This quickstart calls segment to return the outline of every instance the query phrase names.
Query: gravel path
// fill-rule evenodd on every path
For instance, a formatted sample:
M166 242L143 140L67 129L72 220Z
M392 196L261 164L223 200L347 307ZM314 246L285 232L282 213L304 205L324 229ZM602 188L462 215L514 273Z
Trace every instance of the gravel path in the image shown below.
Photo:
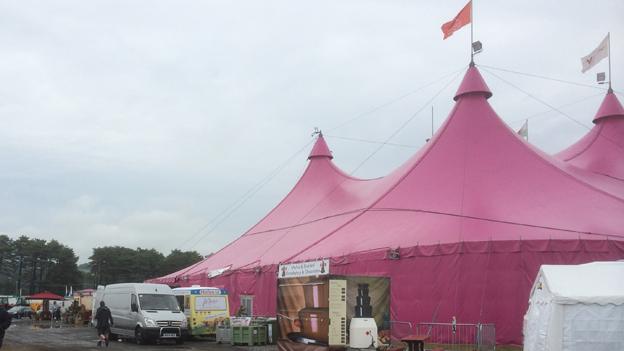
M35 323L29 320L15 320L7 331L1 351L66 351L100 349L96 347L97 339L95 329L86 327L73 327L65 325L58 325L52 328L49 322ZM177 350L229 351L277 351L276 346L252 347L236 347L226 344L220 344L204 340L197 341L193 340L181 345L176 345L172 342L160 344L137 345L130 341L111 341L108 349L115 350L154 351Z

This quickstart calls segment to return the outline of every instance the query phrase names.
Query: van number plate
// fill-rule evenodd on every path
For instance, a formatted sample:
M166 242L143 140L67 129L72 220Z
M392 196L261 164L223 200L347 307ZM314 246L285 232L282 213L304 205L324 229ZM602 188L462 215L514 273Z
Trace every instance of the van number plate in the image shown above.
M165 337L177 337L177 334L175 333L163 333L162 336Z

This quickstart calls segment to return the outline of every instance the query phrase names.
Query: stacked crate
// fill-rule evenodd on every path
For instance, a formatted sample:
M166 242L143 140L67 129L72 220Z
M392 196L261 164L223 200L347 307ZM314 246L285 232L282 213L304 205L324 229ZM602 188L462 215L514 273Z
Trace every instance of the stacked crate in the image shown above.
M250 346L257 345L267 345L267 325L251 325L249 326L234 326L231 328L232 332L232 336L231 343L234 345L238 345L245 344Z

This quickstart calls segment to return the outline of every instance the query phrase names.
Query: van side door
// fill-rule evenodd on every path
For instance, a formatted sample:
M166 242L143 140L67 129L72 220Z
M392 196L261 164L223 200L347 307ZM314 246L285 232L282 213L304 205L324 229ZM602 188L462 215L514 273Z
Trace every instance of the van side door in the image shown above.
M124 327L130 330L134 330L135 327L140 318L139 309L138 299L136 294L132 293L131 295L129 316L128 321L128 325Z

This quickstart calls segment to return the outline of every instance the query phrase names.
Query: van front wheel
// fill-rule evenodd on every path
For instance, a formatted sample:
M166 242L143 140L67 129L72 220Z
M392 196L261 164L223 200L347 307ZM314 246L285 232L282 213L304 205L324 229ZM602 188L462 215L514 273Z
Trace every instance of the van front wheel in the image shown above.
M135 340L138 345L142 345L145 344L145 340L142 329L139 327L138 326L135 330Z

